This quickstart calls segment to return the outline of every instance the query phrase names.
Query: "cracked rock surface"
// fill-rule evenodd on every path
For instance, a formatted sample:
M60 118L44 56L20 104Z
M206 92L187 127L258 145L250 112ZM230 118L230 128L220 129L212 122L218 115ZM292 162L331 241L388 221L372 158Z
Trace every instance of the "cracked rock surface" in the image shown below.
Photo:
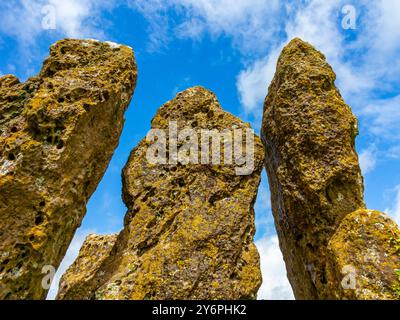
M13 75L0 76L0 280L0 299L40 299L45 297L47 291L42 285L42 268L46 266L57 268L65 253L74 234L86 211L86 203L96 188L106 169L116 146L123 127L123 116L132 96L137 76L135 60L131 48L110 43L104 43L94 40L81 40L65 39L51 46L50 55L45 61L39 74L22 83Z

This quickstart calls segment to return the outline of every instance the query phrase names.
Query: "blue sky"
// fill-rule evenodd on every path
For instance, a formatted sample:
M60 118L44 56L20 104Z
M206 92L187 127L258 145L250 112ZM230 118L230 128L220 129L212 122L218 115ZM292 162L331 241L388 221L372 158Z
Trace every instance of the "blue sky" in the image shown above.
M359 119L360 135L356 140L365 181L365 196L368 208L385 211L400 223L400 31L400 0L377 0L373 2L364 0L345 1L339 0L282 1L276 0L120 0L116 1L94 0L12 0L0 3L0 75L11 73L24 80L38 72L51 44L64 37L89 38L113 41L131 46L134 50L138 67L138 82L132 102L125 115L126 122L119 146L102 181L88 204L88 212L61 266L50 295L54 296L58 277L74 259L85 236L90 232L103 233L119 232L126 208L121 199L121 171L131 150L146 134L156 110L178 92L194 85L201 85L210 89L216 94L223 108L251 123L258 133L262 114L262 104L275 69L276 60L283 45L296 36L310 42L325 54L337 74L337 84L345 100ZM257 244L261 254L264 283L259 294L260 299L289 299L293 297L287 281L271 215L267 180L264 172L256 206ZM349 17L348 5L355 11L355 29L343 28L342 20ZM43 28L43 20L54 13L55 29Z

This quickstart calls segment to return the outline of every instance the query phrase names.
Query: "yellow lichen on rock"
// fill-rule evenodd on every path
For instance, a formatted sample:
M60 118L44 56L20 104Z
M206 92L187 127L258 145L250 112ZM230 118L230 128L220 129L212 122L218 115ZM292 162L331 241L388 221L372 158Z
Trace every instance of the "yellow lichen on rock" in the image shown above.
M281 247L286 264L289 279L296 297L302 299L311 299L322 298L321 293L327 282L325 268L327 243L342 220L347 214L364 207L363 196L363 181L355 148L355 137L358 133L357 121L350 108L343 101L334 83L335 75L324 56L309 44L298 39L293 39L283 50L278 60L276 72L265 101L261 136L265 147L266 159L265 164L268 174L271 191L272 207Z
M78 294L61 287L59 297L66 299L254 299L261 282L259 256L253 240L255 230L253 205L256 198L264 156L260 139L251 132L255 145L246 147L254 151L254 169L246 175L238 175L235 169L235 163L205 164L181 163L151 164L146 154L151 144L145 139L133 150L123 172L123 197L128 209L124 222L125 227L118 237L113 251L97 270L91 286L82 283L82 287L91 288ZM171 121L176 121L178 129L192 129L200 136L201 130L205 129L221 131L234 128L241 130L249 129L249 125L230 114L222 110L214 94L200 86L183 91L160 108L152 121L152 129L165 130L167 137L172 138L169 132ZM71 279L78 276L73 269L69 269L63 279ZM246 140L239 139L240 146Z
M113 248L117 238L116 234L108 235L99 235L89 234L86 238L80 250L78 258L75 261L69 268L69 272L64 274L60 281L59 287L61 288L60 295L56 298L63 299L62 292L76 292L73 294L79 294L79 290L85 287L85 283L89 283L95 275L97 270L108 256Z
M265 147L266 159L265 164L268 174L271 192L272 209L289 280L297 299L395 299L396 270L400 268L398 255L393 254L390 237L399 237L398 226L382 213L365 209L363 198L363 181L355 148L355 138L358 133L357 121L350 108L344 102L334 83L335 75L324 56L309 44L296 38L284 48L278 60L276 72L265 101L262 128L262 139Z
M328 285L329 296L338 299L377 300L392 299L400 299L394 288L397 281L396 270L400 268L400 257L394 246L393 239L400 239L400 228L385 214L377 211L361 209L346 216L329 242L328 249L329 260L327 265Z
M7 75L0 78L0 254L0 299L39 299L45 297L47 289L42 286L42 268L48 266L57 268L66 251L76 229L80 224L85 213L87 201L97 186L107 167L118 141L123 125L123 115L130 101L135 86L137 73L132 49L123 46L117 47L94 40L81 40L65 39L51 46L50 53L38 75L21 84L15 76Z

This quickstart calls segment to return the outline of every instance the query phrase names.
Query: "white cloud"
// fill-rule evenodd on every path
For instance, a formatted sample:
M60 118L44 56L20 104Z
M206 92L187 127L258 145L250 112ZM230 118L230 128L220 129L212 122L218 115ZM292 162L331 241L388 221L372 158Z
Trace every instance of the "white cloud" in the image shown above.
M266 173L263 169L261 182L259 187L257 199L254 207L256 215L256 239L255 243L258 249L260 255L261 269L263 281L258 293L258 299L263 299L268 300L275 299L279 300L294 299L291 287L286 275L286 269L282 254L279 247L278 238L275 233L274 222L271 210L270 189L269 191L268 178Z
M180 81L179 81L173 89L171 93L171 96L175 96L177 93L182 91L189 87L190 87L193 82L193 81L190 76L186 76Z
M245 0L237 0L233 6L231 0L181 0L176 2L180 6L184 7L189 11L189 15L197 17L197 20L193 27L198 30L201 23L203 29L215 35L226 35L231 37L236 45L243 50L256 50L260 49L260 42L266 44L273 35L274 31L278 28L277 20L273 19L273 15L278 13L281 8L281 2L277 0L255 0L251 1ZM191 25L186 24L189 30Z
M388 214L395 220L398 225L400 225L400 185L398 185L394 190L396 194L395 197L393 205L391 208L386 208L385 211Z
M261 260L261 268L263 279L263 283L258 293L258 299L269 300L273 299L276 300L290 300L295 299L290 285L286 275L286 269L282 254L279 247L278 237L275 235L270 237L265 237L256 242L256 245L260 254Z
M359 161L361 169L361 170L364 175L374 170L375 166L376 166L377 156L375 146L371 146L368 148L363 150L359 155Z
M346 100L358 114L376 116L373 127L366 127L374 132L381 130L388 132L400 119L398 115L400 108L395 107L399 99L380 100L376 96L376 88L389 92L394 91L393 87L397 85L400 74L400 66L388 63L388 59L395 61L397 56L400 52L400 42L396 40L400 29L400 1L377 1L372 3L361 0L355 2L358 15L358 24L362 29L355 40L351 41L346 38L348 34L341 29L340 17L343 1L310 0L305 5L296 7L293 16L280 22L285 30L285 37L276 36L276 46L264 57L256 60L239 73L237 80L237 87L244 110L258 115L262 113L263 101L274 72L278 54L286 43L294 37L298 37L309 42L326 55L328 61L333 67L337 75L337 84ZM379 108L374 106L379 104Z
M369 62L375 65L374 67L378 67L377 71L386 77L386 80L398 80L398 72L400 72L400 65L387 62L398 58L398 54L400 54L400 44L399 40L400 36L400 1L396 0L379 0L372 3L367 2L367 8L369 9L367 18L371 21L364 21L367 25L364 41L370 46L366 56Z
M189 38L195 40L199 40L201 39L204 32L205 27L203 22L200 19L196 18L191 18L188 20L183 22L178 26L176 27L175 31L178 37L183 38Z
M399 159L400 157L400 145L395 145L391 147L390 147L388 151L387 152L388 157L394 159Z
M265 57L257 60L251 65L240 73L238 77L237 85L243 107L247 111L259 113L262 105L263 100L267 93L267 89L274 75L278 57L284 45L293 38L298 37L312 44L326 55L328 60L333 66L338 76L338 85L350 92L357 92L370 86L369 78L364 76L361 82L361 76L352 71L352 66L340 60L344 52L342 36L339 29L335 16L340 10L341 7L338 2L315 0L309 2L307 6L298 9L291 20L282 21L286 34L286 36L280 40L279 44Z
M54 277L50 288L47 297L48 300L54 300L58 292L58 288L61 277L69 267L73 263L77 257L80 249L84 241L87 236L92 233L96 233L95 230L82 229L78 229L68 249L66 254L63 259Z
M339 32L334 15L340 8L338 2L321 0L313 0L305 7L297 11L294 20L286 24L286 33L289 40L295 37L299 37L305 41L309 41L316 47L324 50L324 54L332 58L336 58L339 54L337 49L340 45L340 41L335 43L331 40L336 40L340 39Z
M396 63L400 48L400 0L379 0L375 1L357 0L352 2L357 10L359 32L354 40L348 41L348 34L340 28L341 7L349 1L310 0L306 1L251 0L237 0L233 5L231 0L123 0L115 2L102 0L21 0L17 1L3 1L0 5L0 33L13 37L26 47L32 44L46 31L41 28L42 7L48 4L53 5L57 14L57 34L70 37L102 37L101 22L97 16L100 11L124 3L141 13L149 22L149 49L154 51L167 46L172 37L200 41L205 34L214 37L230 37L234 47L241 51L245 67L237 76L237 88L245 115L253 114L258 122L261 118L263 101L274 73L278 56L284 44L294 37L298 36L314 45L325 54L337 74L337 84L346 100L366 124L367 130L376 135L391 139L400 138L400 95L387 99L376 97L374 88L393 93L398 83L400 72L400 64ZM259 298L272 298L293 297L287 281L285 270L276 236L256 241L261 254L264 281ZM270 213L269 194L262 186L256 203L257 227L264 229L273 222ZM49 297L54 297L59 277L74 260L87 232L78 231L58 271ZM376 164L376 155L374 150L368 148L359 155L364 174L372 170ZM400 222L400 185L395 203L389 211ZM170 18L169 10L175 11L174 19ZM394 148L390 154L399 154Z

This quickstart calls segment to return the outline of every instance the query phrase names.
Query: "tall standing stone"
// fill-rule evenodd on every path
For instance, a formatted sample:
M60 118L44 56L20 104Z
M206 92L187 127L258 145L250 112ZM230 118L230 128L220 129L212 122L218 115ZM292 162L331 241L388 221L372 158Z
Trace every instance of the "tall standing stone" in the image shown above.
M334 83L336 76L323 55L308 44L298 39L293 39L283 50L278 60L276 72L265 100L262 127L262 137L266 155L265 164L268 174L271 192L272 209L289 279L297 299L332 298L331 294L327 288L328 280L326 270L328 242L345 216L350 213L364 207L363 196L363 181L355 148L355 138L358 133L357 121L350 108L344 102Z
M254 206L264 158L261 140L249 129L249 125L230 114L222 110L214 94L201 87L193 87L182 92L160 108L152 121L152 129L158 129L161 135L164 131L168 144L166 150L159 149L158 156L166 156L168 163L158 164L149 160L149 154L153 155L154 142L145 139L133 150L123 171L123 199L129 210L125 217L124 226L107 258L97 258L105 261L96 269L96 275L89 279L77 280L76 266L85 264L80 262L90 255L94 258L96 250L84 245L78 258L62 278L58 299L254 299L261 282L259 256L253 241L254 231ZM221 156L221 163L200 162L201 155L197 151L204 134L203 130L215 130L216 134L240 132L243 134L230 141L228 135L220 142L229 142L218 149L215 144L201 156ZM238 161L229 162L228 149L249 154L251 158L250 162ZM192 157L189 163L182 157L183 153ZM190 152L182 152L185 145ZM159 136L157 142L161 142L163 136ZM246 143L253 139L254 144Z
M400 230L396 223L383 213L373 210L361 209L347 215L343 220L328 244L327 275L327 286L325 296L334 299L369 300L400 300Z
M77 228L80 224L86 211L86 203L96 188L106 169L119 139L124 121L123 116L132 96L137 76L135 61L131 48L108 42L104 43L94 40L76 40L67 39L58 42L51 47L50 54L39 74L22 84L12 75L0 77L0 299L37 299L44 298L47 290L48 278L61 261Z

